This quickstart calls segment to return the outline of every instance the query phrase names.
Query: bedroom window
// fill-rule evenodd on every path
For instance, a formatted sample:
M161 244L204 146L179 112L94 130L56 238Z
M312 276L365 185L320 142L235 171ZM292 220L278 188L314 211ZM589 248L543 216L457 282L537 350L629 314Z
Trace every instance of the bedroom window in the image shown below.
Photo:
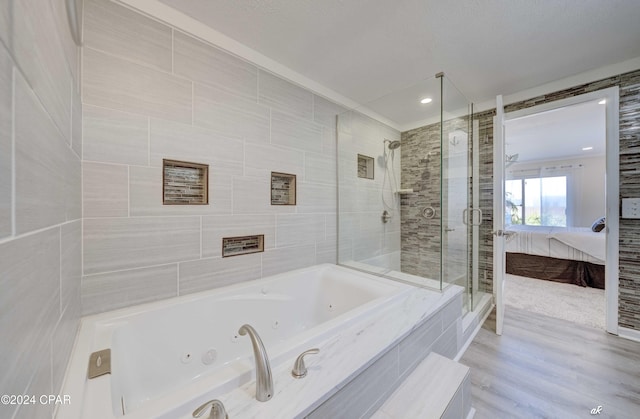
M506 220L506 224L517 224L547 226L567 226L567 220L566 212L567 206L567 176L556 176L554 177L546 177L515 179L507 180L505 184Z

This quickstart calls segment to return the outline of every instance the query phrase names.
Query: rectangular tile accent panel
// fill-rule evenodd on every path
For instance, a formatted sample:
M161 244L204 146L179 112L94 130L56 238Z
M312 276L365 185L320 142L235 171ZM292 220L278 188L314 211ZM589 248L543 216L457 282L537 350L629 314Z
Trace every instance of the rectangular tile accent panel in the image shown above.
M234 256L262 252L264 251L264 235L255 235L251 236L222 238L222 257Z
M271 205L296 205L296 175L276 172L271 172Z
M374 179L374 158L363 155L358 154L357 159L357 169L358 177L368 179Z
M90 274L137 268L200 258L200 217L193 217L147 217L125 218L100 218L84 220L84 275Z
M165 159L163 162L163 205L203 205L208 204L208 165L196 163L169 160Z

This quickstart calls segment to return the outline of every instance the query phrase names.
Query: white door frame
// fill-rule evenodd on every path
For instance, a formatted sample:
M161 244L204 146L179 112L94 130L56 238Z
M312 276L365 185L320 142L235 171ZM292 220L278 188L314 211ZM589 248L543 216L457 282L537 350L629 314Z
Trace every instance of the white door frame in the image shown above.
M618 295L619 279L618 275L619 261L619 90L618 86L604 89L567 98L504 114L504 120L510 120L599 99L605 99L606 125L606 254L605 279L606 331L618 335ZM500 159L495 163L503 165L500 170L504 169L504 159ZM494 194L494 203L497 198ZM504 272L498 274L504 276Z

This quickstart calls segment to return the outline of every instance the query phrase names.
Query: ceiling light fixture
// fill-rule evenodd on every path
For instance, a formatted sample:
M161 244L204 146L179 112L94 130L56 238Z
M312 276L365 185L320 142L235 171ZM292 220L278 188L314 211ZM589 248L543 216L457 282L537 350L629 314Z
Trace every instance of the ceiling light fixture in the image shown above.
M593 149L594 148L590 146L588 147L583 147L582 150L584 151L588 151Z
M427 97L428 98L423 98L420 102L420 103L425 104L432 102L432 99Z
M604 99L600 101L597 103L601 105L606 104L606 99Z

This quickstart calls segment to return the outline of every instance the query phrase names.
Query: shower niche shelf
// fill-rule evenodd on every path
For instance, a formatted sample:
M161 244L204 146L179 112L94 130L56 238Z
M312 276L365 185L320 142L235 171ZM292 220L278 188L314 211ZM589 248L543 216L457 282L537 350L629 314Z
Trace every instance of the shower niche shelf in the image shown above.
M226 257L249 254L261 252L264 252L264 235L251 235L253 236L230 237L222 239L222 257Z
M271 172L271 205L296 205L296 175L276 172Z
M357 169L358 177L368 179L374 179L374 158L359 154L357 156Z
M204 164L163 159L163 205L208 205L208 165Z

